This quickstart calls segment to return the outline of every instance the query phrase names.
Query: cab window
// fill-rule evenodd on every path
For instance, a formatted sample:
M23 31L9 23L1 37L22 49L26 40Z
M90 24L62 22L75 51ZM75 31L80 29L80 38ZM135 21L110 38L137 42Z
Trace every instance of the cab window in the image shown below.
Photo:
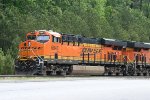
M60 42L60 39L58 37L52 36L52 42Z

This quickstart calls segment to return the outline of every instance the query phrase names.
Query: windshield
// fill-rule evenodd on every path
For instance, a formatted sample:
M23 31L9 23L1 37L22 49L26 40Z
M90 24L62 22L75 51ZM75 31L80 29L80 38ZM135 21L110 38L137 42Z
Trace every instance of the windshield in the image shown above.
M51 38L47 35L41 35L37 36L33 35L28 35L27 38L29 40L35 40L42 43L48 42L47 41Z
M37 40L38 42L42 42L43 43L48 41L49 40L49 36L43 35L39 35L41 36L37 36Z
M46 41L44 40L49 40L49 36L38 36L37 39L37 41L42 41L40 40Z

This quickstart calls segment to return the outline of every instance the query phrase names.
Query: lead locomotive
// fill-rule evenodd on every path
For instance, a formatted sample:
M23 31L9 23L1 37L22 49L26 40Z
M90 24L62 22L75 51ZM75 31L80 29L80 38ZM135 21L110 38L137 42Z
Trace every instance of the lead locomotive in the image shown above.
M113 39L99 38L87 38L79 35L61 34L56 32L43 30L38 30L40 31L29 32L26 36L26 41L20 43L19 48L18 58L16 59L15 66L16 74L31 75L57 75L76 74L81 75L85 74L92 75L149 75L150 73L150 44L148 43L137 42L127 41L122 41Z

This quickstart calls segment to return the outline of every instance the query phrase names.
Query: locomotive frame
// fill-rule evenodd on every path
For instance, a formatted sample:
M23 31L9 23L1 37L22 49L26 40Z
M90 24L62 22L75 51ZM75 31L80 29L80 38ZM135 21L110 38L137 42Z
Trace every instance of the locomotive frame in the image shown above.
M16 60L15 64L15 68L16 74L35 75L65 75L76 74L80 75L84 74L93 75L145 75L145 76L150 74L150 44L142 42L124 41L112 39L100 38L87 38L79 35L61 34L56 32L43 30L39 30L34 32L29 32L26 36L26 41L20 43L19 48L18 58Z

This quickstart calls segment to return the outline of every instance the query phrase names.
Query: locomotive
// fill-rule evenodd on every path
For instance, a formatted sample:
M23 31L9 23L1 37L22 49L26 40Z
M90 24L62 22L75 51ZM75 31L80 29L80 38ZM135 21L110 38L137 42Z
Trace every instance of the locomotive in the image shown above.
M17 75L145 75L145 76L150 74L150 43L139 42L131 41L123 41L114 39L100 38L88 38L80 35L76 35L66 34L54 32L50 30L49 31L45 30L38 30L31 32L27 33L25 41L20 43L19 45L19 49L18 56L15 62L15 71Z

